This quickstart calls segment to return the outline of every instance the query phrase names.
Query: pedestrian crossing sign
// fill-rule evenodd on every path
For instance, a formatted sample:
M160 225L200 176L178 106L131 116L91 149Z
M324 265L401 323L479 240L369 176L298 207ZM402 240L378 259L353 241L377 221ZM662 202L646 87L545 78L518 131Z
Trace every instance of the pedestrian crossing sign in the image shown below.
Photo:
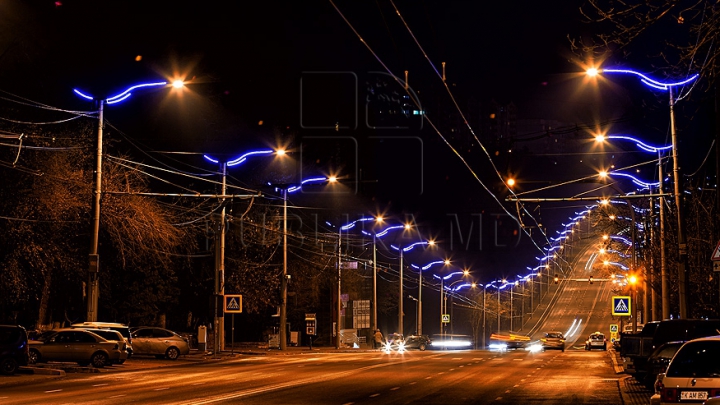
M631 316L631 297L627 296L612 296L612 316Z
M448 314L442 314L442 318L441 319L442 323L450 323L450 315Z
M242 313L242 295L224 295L224 313Z

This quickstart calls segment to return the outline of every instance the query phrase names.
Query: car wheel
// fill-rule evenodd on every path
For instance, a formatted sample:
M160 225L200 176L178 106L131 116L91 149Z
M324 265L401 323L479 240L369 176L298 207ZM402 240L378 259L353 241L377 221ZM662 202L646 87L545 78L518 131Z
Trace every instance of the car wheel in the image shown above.
M0 374L5 375L13 375L17 370L19 366L18 361L13 358L7 358L0 361Z
M171 360L175 360L179 357L180 353L178 348L174 347L171 347L167 349L166 353L166 357Z
M91 364L96 368L102 368L106 365L108 364L108 357L105 353L101 352L97 352L91 356Z
M28 361L29 364L35 364L39 362L41 358L40 352L35 349L31 349L29 352Z
M426 345L423 343L421 343L418 348L421 351L425 351L426 349Z

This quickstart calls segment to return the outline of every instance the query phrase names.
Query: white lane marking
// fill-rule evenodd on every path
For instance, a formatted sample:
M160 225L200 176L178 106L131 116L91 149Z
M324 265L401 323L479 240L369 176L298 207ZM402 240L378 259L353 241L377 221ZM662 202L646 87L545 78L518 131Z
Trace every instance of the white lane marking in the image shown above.
M413 385L417 383L418 382L411 382L407 385Z
M154 391L158 391L167 390L170 388L168 387L161 387L159 388L155 388Z
M379 393L375 393L377 394L373 394L368 397L372 398L376 397L380 395Z
M94 384L91 386L96 387L106 386L110 384L105 383L101 383L103 384Z
M439 372L436 374L440 375L445 374L445 372Z
M484 358L474 358L471 360L475 361L484 360Z
M125 394L118 394L120 395L116 395L108 397L109 398L115 398L124 397L127 395Z
M506 394L511 392L513 390L506 390L505 392Z
M513 359L513 361L522 361L525 359Z
M354 405L354 402L349 402L344 404L342 405Z
M494 400L498 401L502 400L503 397L498 397Z
M452 358L452 360L463 360L463 358Z
M425 378L427 380L432 378L432 376L429 376Z
M50 390L44 392L46 393L51 393L60 392L63 390L61 389L58 389L54 390Z
M204 382L200 382L196 383L193 383L192 386L195 386L204 384Z
M515 388L516 388L520 386L521 385L517 384L512 387Z
M522 379L519 381L523 382L527 379Z
M389 390L394 391L400 389L399 385L398 387L394 387Z

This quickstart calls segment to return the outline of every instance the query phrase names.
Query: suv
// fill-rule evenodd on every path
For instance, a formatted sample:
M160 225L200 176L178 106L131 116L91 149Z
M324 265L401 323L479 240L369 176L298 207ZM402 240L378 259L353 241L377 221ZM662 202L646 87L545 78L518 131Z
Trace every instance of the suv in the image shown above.
M73 324L69 327L73 328L86 329L109 329L118 331L124 338L127 345L126 349L128 354L128 358L132 357L133 352L132 343L132 336L130 330L128 326L120 323L108 322L85 322L77 324Z
M28 357L29 353L27 332L22 326L10 325L0 325L0 374L7 375L11 375L15 373L19 366L26 366L28 363Z
M720 395L720 364L717 360L720 356L720 337L703 338L692 340L686 343L677 351L664 374L660 374L656 383L656 393L652 399L656 403L665 404L685 402L702 402L712 397Z

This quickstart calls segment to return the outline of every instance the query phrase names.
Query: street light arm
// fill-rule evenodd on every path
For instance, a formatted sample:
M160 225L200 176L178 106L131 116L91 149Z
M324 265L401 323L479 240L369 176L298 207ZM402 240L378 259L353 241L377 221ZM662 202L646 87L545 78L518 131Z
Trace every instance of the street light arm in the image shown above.
M699 74L693 74L690 78L677 82L668 82L664 83L654 79L642 73L635 71L627 69L603 69L599 72L606 73L612 73L629 74L637 76L641 78L640 81L650 87L661 90L665 91L670 89L670 88L687 84L695 80L699 77Z

